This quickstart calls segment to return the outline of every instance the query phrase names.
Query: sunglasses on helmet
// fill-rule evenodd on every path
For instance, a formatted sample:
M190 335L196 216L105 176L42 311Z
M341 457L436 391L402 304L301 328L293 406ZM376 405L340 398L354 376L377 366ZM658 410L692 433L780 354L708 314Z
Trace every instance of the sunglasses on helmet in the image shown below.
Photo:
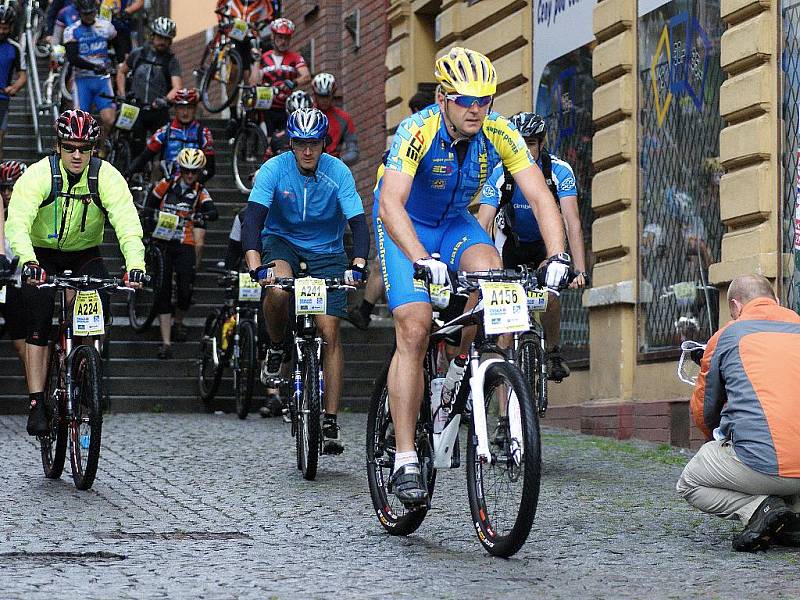
M484 107L490 104L494 96L474 96L454 94L446 94L445 98L456 103L459 106L465 108L470 108L473 104L477 104L480 107Z

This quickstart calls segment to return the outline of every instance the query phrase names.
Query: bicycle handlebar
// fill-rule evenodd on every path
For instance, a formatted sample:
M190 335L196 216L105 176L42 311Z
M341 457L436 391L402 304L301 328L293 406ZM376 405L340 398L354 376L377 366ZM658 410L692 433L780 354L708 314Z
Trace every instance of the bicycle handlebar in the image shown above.
M99 278L86 275L73 276L55 275L47 276L45 283L41 284L39 287L52 287L79 290L100 290L123 291L129 293L134 292L135 289L127 286L123 278L114 277L106 278ZM152 278L148 275L144 275L145 282L149 282Z

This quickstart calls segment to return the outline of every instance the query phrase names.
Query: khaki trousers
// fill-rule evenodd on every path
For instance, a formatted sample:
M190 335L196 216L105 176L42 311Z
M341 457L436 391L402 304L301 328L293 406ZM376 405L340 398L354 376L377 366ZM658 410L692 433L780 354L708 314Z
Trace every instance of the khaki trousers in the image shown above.
M755 511L768 495L783 497L796 513L800 511L800 478L779 477L760 473L743 464L735 454L733 443L727 440L706 442L684 469L676 485L676 490L688 503L704 512L728 519L738 519L747 524Z

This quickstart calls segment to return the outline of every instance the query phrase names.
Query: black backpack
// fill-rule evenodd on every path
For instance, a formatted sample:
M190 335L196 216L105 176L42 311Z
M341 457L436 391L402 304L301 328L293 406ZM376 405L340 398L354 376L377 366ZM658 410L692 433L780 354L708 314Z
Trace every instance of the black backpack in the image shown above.
M153 53L157 60L149 60L145 58L145 52L151 47L143 46L136 54L130 73L131 78L133 78L138 67L145 63L161 67L166 83L168 90L172 87L171 77L169 73L169 65L174 54L169 50L164 56L159 56L154 50Z
M93 203L107 216L108 212L103 205L99 193L99 171L103 161L97 157L92 157L88 167L87 182L89 190L88 201L83 201L84 209L82 218L80 231L84 232L89 202ZM40 203L39 208L43 208L55 202L58 195L60 195L62 190L63 180L59 165L59 155L53 154L48 157L51 173L51 187L50 194ZM59 238L65 225L66 215L66 210L62 214L61 232L53 232Z
M505 209L505 223L504 232L511 239L517 240L516 235L512 235L515 221L512 199L516 186L515 180L506 167L504 165L504 182L500 190L501 194L498 211ZM558 189L553 179L552 170L552 160L551 156L547 150L543 148L540 154L541 164L541 170L547 185L558 206L559 202Z

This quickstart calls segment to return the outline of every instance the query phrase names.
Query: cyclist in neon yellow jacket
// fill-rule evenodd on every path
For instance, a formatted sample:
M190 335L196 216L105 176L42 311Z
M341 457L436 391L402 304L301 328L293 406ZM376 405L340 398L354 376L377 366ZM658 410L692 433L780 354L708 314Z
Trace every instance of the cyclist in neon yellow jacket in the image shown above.
M114 228L128 271L124 278L131 287L138 287L143 280L145 267L141 225L126 181L112 165L91 156L100 132L100 126L92 116L82 110L69 110L61 114L56 123L58 142L57 153L30 166L17 181L13 189L6 226L6 236L13 251L23 265L22 278L28 285L23 286L23 299L28 315L26 337L26 373L30 398L29 435L41 435L47 432L47 421L43 407L47 351L54 310L55 288L40 289L48 274L61 274L68 269L75 275L108 277L100 252L106 216ZM104 315L110 315L107 295L101 294Z

